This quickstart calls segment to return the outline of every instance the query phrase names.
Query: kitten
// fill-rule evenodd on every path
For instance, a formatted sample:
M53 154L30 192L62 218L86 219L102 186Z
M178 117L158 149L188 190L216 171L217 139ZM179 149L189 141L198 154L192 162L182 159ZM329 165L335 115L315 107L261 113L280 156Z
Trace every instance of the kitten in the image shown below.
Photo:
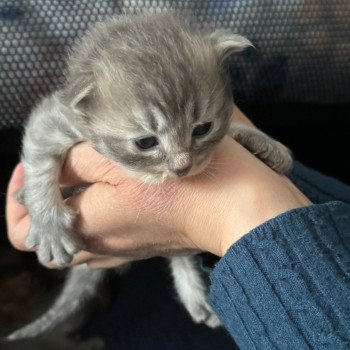
M74 254L82 248L73 231L74 212L64 204L58 182L61 166L70 147L81 141L87 141L100 153L120 166L129 175L150 183L159 183L199 173L209 164L213 148L228 134L280 173L284 173L291 167L292 159L287 148L255 128L231 121L233 106L230 84L223 68L224 60L232 54L243 50L252 44L242 36L224 31L218 31L208 34L198 32L176 14L164 14L115 17L99 24L86 35L73 51L68 61L69 71L65 87L44 99L32 113L26 126L23 144L22 160L25 168L25 183L21 195L31 217L31 227L25 243L28 248L36 247L39 260L43 264L52 261L61 266L71 261ZM84 299L93 296L105 272L98 270L90 270L84 266L72 267L63 291L52 307L39 319L10 335L9 339L31 337L44 332L56 325L81 307ZM195 322L203 322L212 328L220 324L218 319L206 301L206 287L192 256L170 258L170 265L179 298Z

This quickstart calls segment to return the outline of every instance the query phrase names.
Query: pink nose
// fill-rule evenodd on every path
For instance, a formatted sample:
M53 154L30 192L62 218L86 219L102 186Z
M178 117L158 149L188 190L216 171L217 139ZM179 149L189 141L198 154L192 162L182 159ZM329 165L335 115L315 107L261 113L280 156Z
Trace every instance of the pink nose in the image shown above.
M175 174L179 177L183 177L183 176L187 175L191 168L190 164L189 166L185 167L186 168L175 169L173 170Z
M179 177L182 177L186 175L190 171L192 164L191 158L188 152L182 152L173 156L168 162L169 169Z

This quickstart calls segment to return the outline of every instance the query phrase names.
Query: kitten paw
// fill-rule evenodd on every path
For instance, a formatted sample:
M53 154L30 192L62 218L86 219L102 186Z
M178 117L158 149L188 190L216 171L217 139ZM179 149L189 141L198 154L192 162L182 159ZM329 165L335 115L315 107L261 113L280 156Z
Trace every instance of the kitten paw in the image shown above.
M205 301L194 302L188 309L188 313L189 312L192 318L195 323L203 323L207 325L208 327L213 328L220 327L221 323L217 316L212 309L209 304Z
M57 227L50 225L43 226L32 223L30 230L25 242L27 249L37 248L37 255L39 260L42 264L46 264L52 261L59 266L63 266L71 262L75 253L81 250L81 246L74 236L71 230L64 229L60 229Z
M254 153L257 157L279 174L284 174L288 172L292 168L293 164L293 159L291 151L285 146L281 143L275 140L273 144L266 144L264 148L258 152Z
M204 323L210 328L216 328L221 326L221 322L216 314L213 312L209 317Z

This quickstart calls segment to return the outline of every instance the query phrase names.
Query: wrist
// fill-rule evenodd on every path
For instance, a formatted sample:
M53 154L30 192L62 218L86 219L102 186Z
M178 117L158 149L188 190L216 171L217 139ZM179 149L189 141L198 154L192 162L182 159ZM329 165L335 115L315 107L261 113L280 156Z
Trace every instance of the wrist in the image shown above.
M276 174L277 181L271 183L257 181L251 182L245 187L244 194L246 199L239 209L236 214L232 213L225 228L222 232L222 238L221 242L220 256L225 255L228 249L239 240L247 234L261 225L274 218L290 210L307 206L313 203L306 197L286 178Z
M228 182L211 182L208 187L206 181L197 181L191 188L191 193L186 193L186 201L186 205L182 207L182 211L185 235L190 238L199 249L209 252L218 256L223 256L232 245L249 232L269 220L289 210L312 204L288 179L277 174L267 168L269 177L265 177L260 173L258 177L253 173L240 176L232 175Z

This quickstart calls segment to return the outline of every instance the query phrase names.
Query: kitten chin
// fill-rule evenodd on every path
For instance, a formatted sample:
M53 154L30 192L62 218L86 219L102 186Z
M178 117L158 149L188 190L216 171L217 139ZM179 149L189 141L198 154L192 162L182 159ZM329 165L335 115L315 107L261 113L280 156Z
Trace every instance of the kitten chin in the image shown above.
M153 172L148 169L147 172L128 168L124 166L123 169L124 173L128 176L149 184L161 184L165 182L176 182L180 181L185 178L189 178L190 177L195 176L205 171L205 170L210 164L212 160L212 154L208 154L203 160L201 160L199 164L193 166L187 175L182 177L177 176L168 169L160 169L156 172Z

